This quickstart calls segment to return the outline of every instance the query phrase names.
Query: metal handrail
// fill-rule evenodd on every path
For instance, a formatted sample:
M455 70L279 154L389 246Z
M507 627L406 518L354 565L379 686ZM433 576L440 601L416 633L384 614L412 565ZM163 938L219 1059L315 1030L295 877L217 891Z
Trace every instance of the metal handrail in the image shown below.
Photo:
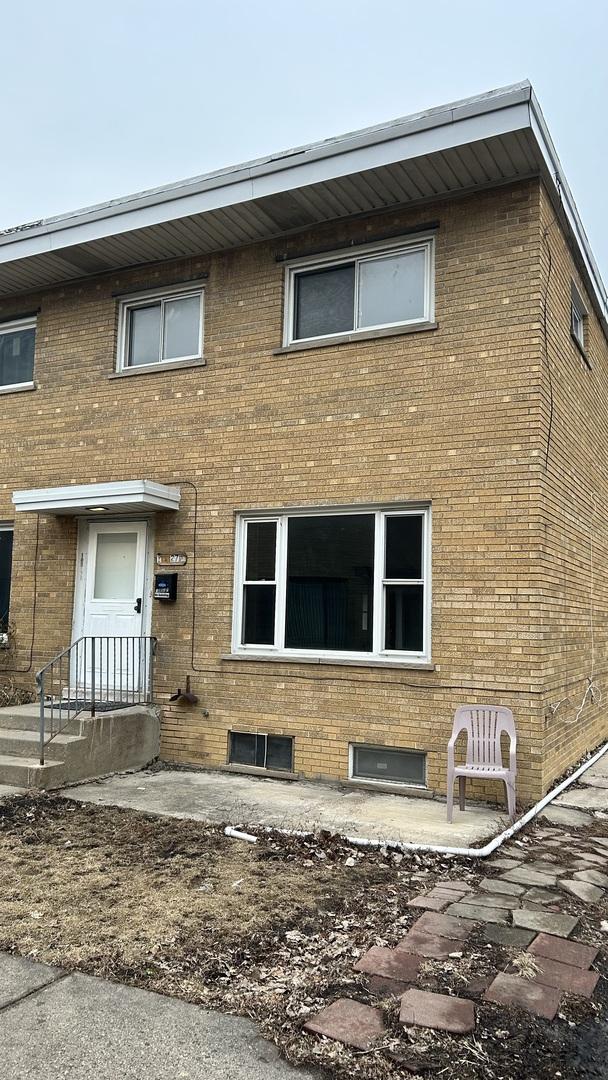
M99 712L152 702L154 686L154 661L156 654L157 638L150 636L117 636L82 636L58 654L35 675L40 701L40 765L44 764L46 746L81 714L87 712L93 717Z

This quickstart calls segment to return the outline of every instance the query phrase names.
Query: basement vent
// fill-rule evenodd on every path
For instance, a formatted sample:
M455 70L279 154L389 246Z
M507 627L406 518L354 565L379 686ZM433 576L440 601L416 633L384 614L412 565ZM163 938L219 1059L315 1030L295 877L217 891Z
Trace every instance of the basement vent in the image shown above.
M252 766L272 770L292 771L293 763L293 739L289 737L264 734L230 731L229 736L229 763Z
M426 754L419 751L388 747L373 747L357 745L351 745L351 778L369 780L388 783L397 783L426 787Z

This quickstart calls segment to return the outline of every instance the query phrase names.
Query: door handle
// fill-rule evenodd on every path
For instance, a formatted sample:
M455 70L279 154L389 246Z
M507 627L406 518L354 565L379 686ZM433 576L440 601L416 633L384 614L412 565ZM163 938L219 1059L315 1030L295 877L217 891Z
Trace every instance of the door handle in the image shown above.
M137 613L141 613L142 609L142 598L140 597L136 599L136 602L134 606L134 611Z

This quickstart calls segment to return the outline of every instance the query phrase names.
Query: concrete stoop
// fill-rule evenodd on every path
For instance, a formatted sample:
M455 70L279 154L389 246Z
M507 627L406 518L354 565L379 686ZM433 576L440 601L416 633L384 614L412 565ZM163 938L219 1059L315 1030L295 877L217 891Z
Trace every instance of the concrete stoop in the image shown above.
M0 784L18 788L55 789L72 783L134 768L142 768L158 757L160 744L160 713L156 707L140 705L101 713L92 718L87 712L75 719L45 747L45 765L39 764L39 705L33 704L14 707L0 708Z

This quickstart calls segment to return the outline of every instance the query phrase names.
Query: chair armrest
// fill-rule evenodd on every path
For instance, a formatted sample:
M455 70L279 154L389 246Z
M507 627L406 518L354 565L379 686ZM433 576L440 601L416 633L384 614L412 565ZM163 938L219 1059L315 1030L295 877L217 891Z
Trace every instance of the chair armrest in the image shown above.
M453 734L448 742L447 751L448 768L454 768L454 751L455 745L459 734Z
M515 773L516 771L516 763L517 741L517 737L513 735L510 739L509 760L510 772Z

